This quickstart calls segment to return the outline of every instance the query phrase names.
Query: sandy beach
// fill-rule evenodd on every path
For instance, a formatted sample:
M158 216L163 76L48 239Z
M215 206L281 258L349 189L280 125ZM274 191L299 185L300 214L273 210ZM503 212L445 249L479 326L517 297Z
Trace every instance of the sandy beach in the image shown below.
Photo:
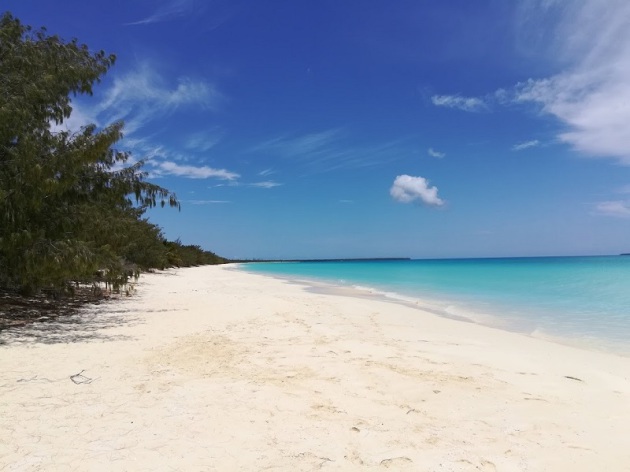
M302 285L232 269L228 266L208 266L141 276L135 295L96 306L65 321L0 332L0 470L154 471L158 470L279 471L346 470L483 471L630 471L630 358L571 347L510 332L444 318L383 299L351 296L343 291L317 293Z

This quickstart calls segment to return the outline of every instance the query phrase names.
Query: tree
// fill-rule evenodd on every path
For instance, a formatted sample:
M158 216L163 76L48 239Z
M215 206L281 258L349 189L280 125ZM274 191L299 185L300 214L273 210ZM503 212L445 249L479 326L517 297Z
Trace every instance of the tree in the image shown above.
M145 259L137 258L141 267L166 261L166 248L159 254L156 248L163 246L163 238L158 228L141 218L145 210L158 204L180 207L176 197L166 189L146 181L141 162L121 168L129 156L112 148L122 137L123 124L119 122L99 131L92 124L75 133L51 131L51 123L62 123L72 113L71 98L79 94L92 94L92 88L115 62L115 57L101 51L94 53L76 40L65 42L57 36L49 36L45 29L34 31L7 12L0 19L0 286L16 288L26 292L48 289L59 291L68 287L70 282L91 280L98 269L113 283L123 283L138 266L133 264L133 251L129 247L129 238L145 247ZM152 256L148 254L150 246L154 248Z

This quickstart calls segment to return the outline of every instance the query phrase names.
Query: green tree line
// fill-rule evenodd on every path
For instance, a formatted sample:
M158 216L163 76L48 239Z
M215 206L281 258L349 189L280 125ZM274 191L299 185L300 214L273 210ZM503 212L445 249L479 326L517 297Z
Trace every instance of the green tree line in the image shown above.
M145 217L146 210L157 205L180 208L175 194L164 188L147 181L142 162L126 165L130 155L112 147L122 138L123 122L116 122L101 130L90 124L77 132L51 130L51 125L68 119L72 111L71 97L81 94L92 95L93 87L114 64L116 58L101 51L94 53L75 39L67 42L43 29L35 30L23 24L8 12L0 16L0 288L32 293L41 291L64 292L77 283L105 282L115 287L123 285L140 271L156 268L222 263L226 260L199 247L166 240L160 228Z

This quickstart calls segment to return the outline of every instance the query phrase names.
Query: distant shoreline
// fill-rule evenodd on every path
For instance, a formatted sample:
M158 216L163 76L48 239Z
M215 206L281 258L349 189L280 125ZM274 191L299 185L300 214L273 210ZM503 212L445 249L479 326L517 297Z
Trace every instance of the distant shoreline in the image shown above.
M266 263L275 262L279 263L296 262L365 262L388 261L408 261L413 260L408 257L400 258L385 257L383 258L341 258L319 259L277 259L243 260L232 260L229 262L238 263Z
M565 258L608 257L630 256L630 253L621 253L617 254L608 254L566 255L549 255L527 256L483 256L477 257L473 256L463 257L375 257L353 258L315 258L293 259L227 259L227 263L276 263L313 262L367 262L390 261L448 261L471 260L491 260L504 259L508 260L515 259L542 259Z

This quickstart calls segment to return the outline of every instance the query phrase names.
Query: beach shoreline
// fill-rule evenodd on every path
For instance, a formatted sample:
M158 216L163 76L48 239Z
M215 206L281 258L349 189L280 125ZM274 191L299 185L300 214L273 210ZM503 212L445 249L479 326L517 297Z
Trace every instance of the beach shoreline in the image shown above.
M207 266L142 275L136 295L85 310L72 326L35 325L0 333L0 426L6 439L0 443L0 470L168 470L448 470L554 471L629 470L630 359L616 354L585 350L495 328L450 319L376 297L354 297L344 293L319 293L294 283L225 266Z
M405 295L372 287L302 276L286 275L279 273L268 273L249 270L246 263L236 263L228 265L231 270L240 270L251 274L267 276L302 287L307 291L320 294L372 299L398 304L437 316L457 321L476 324L576 348L617 355L630 358L630 346L626 343L595 337L589 338L551 333L538 326L525 326L522 320L509 319L501 316L499 309L493 308L491 313L486 310L470 310L466 308L466 303L445 300L435 297ZM452 309L455 303L458 303L457 310Z

